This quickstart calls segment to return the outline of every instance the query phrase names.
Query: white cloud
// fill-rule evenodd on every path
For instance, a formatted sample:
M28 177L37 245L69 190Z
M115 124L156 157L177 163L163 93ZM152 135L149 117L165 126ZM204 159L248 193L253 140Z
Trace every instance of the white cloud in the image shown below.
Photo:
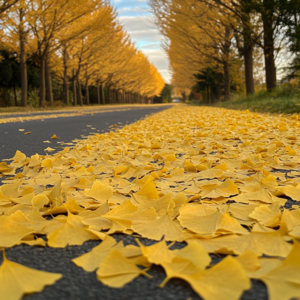
M147 56L148 57L150 62L154 64L165 80L166 82L170 82L171 75L168 69L169 65L169 62L166 56L166 53L161 49L153 49L147 48L149 49L143 49L143 51Z
M143 16L136 16L138 17L130 16L123 16L119 18L124 27L131 37L132 41L136 44L137 48L141 50L148 57L150 62L154 64L158 70L167 82L169 82L171 76L168 70L168 59L165 52L161 49L161 42L163 38L158 29L151 21L151 18Z
M165 81L170 82L170 78L171 76L168 70L168 66L169 62L165 52L162 50L161 45L163 38L153 21L153 17L150 12L147 4L147 0L112 0L116 7L119 15L119 20L131 37L131 40L135 43L136 47L144 53L148 58L150 62L154 64L165 80Z

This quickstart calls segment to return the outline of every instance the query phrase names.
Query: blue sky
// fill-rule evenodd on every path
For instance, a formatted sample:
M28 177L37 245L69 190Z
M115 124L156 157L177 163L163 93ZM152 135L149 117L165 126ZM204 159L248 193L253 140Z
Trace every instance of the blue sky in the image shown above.
M161 42L163 38L159 32L158 28L153 24L153 17L150 12L146 0L112 0L111 3L117 9L120 21L126 30L130 35L137 48L147 55L151 63L153 63L164 78L168 83L170 80L170 74L168 70L168 59L161 47Z

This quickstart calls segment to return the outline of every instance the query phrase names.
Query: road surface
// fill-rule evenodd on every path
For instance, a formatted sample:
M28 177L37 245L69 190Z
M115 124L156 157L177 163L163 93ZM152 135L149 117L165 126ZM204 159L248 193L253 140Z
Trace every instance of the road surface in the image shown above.
M105 286L97 280L95 272L89 273L76 266L70 260L90 251L100 241L89 241L80 246L69 246L63 249L44 247L46 248L32 247L23 245L11 248L6 251L8 259L32 268L50 272L61 273L64 277L52 286L48 287L41 292L26 296L22 299L31 300L80 300L84 299L123 300L175 300L200 299L187 283L178 279L171 279L163 289L158 287L165 277L163 269L154 265L148 273L155 278L151 280L141 275L121 289L113 289ZM1 142L0 155L0 160L13 157L17 149L29 156L36 154L45 154L44 148L50 147L59 150L64 147L60 142L68 143L75 139L93 132L101 133L110 130L109 126L116 124L121 125L132 123L150 114L159 112L172 106L165 106L133 107L129 110L90 114L72 117L61 117L38 120L0 124L0 138ZM268 299L265 285L258 281L252 281L253 287L243 295L242 300L264 300ZM135 244L134 237L114 233L113 237L118 241L122 240L126 244ZM176 243L171 249L184 247L185 243ZM213 263L217 262L223 258L212 255ZM149 245L155 243L149 240L143 239L143 243ZM58 140L50 140L54 133L58 136ZM24 132L32 132L26 136ZM43 143L48 140L51 144ZM26 131L18 131L22 128Z

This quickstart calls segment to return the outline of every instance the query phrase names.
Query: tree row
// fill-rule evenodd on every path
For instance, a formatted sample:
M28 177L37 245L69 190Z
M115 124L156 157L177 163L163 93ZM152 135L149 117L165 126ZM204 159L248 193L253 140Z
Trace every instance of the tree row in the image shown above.
M288 64L282 62L289 60L292 64L296 62L295 57L299 56L300 32L300 0L264 0L260 1L254 0L149 0L160 30L165 37L164 46L170 60L170 68L173 74L172 83L178 93L186 94L197 81L202 83L203 89L207 88L206 95L213 94L218 100L222 99L229 100L232 89L245 89L247 94L253 94L255 90L255 72L261 73L264 69L264 82L268 91L272 91L276 87L278 79L278 73L283 67L290 68Z
M90 103L90 86L95 87L97 91L97 103L117 102L126 103L148 102L163 89L164 81L155 67L151 64L143 53L137 50L126 32L118 21L116 12L107 1L97 0L8 0L0 2L0 16L1 36L0 49L14 58L20 67L21 87L21 105L26 107L28 100L28 65L37 67L39 71L39 91L38 95L39 107L44 107L47 99L48 105L53 105L53 82L59 82L63 87L63 100L65 104L81 105ZM0 71L5 73L5 66L0 64ZM6 60L2 54L2 63Z

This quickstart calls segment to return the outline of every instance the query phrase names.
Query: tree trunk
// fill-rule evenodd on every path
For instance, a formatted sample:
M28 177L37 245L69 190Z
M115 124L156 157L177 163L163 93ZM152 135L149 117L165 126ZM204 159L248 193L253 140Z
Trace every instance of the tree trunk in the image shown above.
M105 97L104 86L102 83L101 88L102 102L104 105L105 103Z
M109 87L108 91L109 97L109 104L112 104L113 102L113 98L112 91Z
M207 86L207 96L206 94L207 98L206 96L207 100L207 103L210 104L210 88L208 84Z
M47 57L45 61L46 77L46 86L47 96L47 100L50 104L52 108L53 105L53 97L52 84L52 80L50 70L48 58Z
M86 104L89 105L90 103L89 91L88 78L88 66L86 63Z
M225 36L224 55L224 72L225 96L225 100L230 100L230 75L229 62L229 58L231 42L229 39L230 37L230 30L227 26L225 29Z
M247 95L250 95L255 93L254 87L253 68L253 47L252 45L248 45L247 49L245 44L244 53L244 60L245 72L246 90Z
M253 51L254 43L251 36L251 29L249 28L250 20L250 14L247 12L244 13L243 28L243 37L244 41L243 50L244 61L245 75L246 91L247 95L250 95L255 93L254 87L253 68Z
M69 105L69 89L68 78L67 71L68 73L67 58L67 49L64 49L64 84L63 82L64 88L64 101L66 105Z
M226 60L226 62L224 62L224 79L225 83L224 81L225 87L225 95L224 99L225 101L230 100L230 77L229 64Z
M15 83L14 81L13 88L14 94L14 98L15 106L17 106L17 101L16 88Z
M21 106L26 107L27 105L28 90L27 71L26 55L25 50L25 39L24 35L23 28L20 28L20 59L21 79L21 90L22 88L21 97ZM20 23L22 27L23 25L23 9L20 9Z
M44 56L41 56L40 61L40 81L39 98L39 106L41 107L45 107L45 60Z
M214 102L215 97L214 93L212 89L210 89L210 104L213 104Z
M101 104L100 90L99 85L98 83L97 86L97 100L98 104Z
M72 84L73 90L73 105L76 106L77 104L77 97L76 82L76 73L74 68L73 70Z
M78 104L82 106L83 104L82 92L81 85L79 79L79 72L78 70L77 79L77 92L78 90L77 94Z
M223 100L221 98L221 87L222 75L219 71L217 74L217 100L219 101ZM184 101L186 101L186 96L185 94Z
M277 82L276 75L275 59L274 54L274 39L273 32L272 15L265 15L263 19L264 35L263 39L264 41L264 55L265 65L266 85L267 89L270 93L276 86L276 80Z
M89 105L90 103L89 91L88 80L86 80L86 104Z

